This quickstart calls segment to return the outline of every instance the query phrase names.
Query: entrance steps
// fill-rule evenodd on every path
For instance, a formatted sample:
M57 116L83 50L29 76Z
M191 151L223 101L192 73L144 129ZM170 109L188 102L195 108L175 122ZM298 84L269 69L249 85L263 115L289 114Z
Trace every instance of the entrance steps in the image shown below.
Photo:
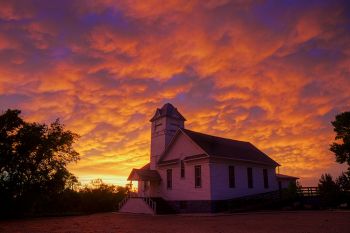
M167 202L162 198L156 197L152 198L142 197L126 197L119 205L119 212L129 213L133 213L154 214L172 214L176 213Z
M135 213L152 214L156 214L155 209L152 208L149 203L148 203L141 197L132 197L125 199L120 203L119 208L119 212L128 213Z

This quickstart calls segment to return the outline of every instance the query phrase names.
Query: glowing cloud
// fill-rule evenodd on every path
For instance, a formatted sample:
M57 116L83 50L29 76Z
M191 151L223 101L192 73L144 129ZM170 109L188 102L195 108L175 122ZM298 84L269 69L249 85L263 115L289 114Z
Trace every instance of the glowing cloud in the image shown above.
M100 177L112 182L118 182L129 173L131 168L143 166L149 158L150 126L148 121L156 108L167 102L173 103L188 120L187 127L194 130L237 139L250 141L283 165L280 172L302 177L302 184L315 184L321 173L326 172L337 174L343 169L334 162L334 156L327 150L333 138L330 122L336 114L350 108L350 26L349 4L345 1L205 1L98 1L90 0L85 2L68 0L40 2L9 1L0 3L0 109L13 108L22 109L25 118L32 121L49 122L59 117L66 126L82 136L77 146L83 159L69 168L83 180Z

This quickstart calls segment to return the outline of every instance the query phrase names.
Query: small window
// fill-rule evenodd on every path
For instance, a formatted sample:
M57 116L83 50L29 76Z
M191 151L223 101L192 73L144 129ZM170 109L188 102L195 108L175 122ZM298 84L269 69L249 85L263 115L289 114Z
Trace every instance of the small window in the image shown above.
M200 188L201 186L201 182L202 184L201 179L201 167L200 165L196 165L195 168L195 188Z
M264 183L264 187L265 189L269 188L268 176L268 172L267 169L263 169L263 175Z
M247 168L248 185L248 188L253 188L253 173L252 168Z
M235 171L234 166L229 166L229 187L231 188L235 188Z
M172 189L172 169L168 169L167 172L167 189Z
M185 161L181 160L181 178L184 178L185 176L185 167L184 162Z

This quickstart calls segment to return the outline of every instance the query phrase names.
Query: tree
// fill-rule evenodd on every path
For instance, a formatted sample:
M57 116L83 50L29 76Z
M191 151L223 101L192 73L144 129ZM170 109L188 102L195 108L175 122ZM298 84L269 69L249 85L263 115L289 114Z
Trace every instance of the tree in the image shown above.
M349 166L348 170L349 169L350 169L350 112L344 112L342 113L337 115L335 121L331 122L334 127L334 130L336 133L335 142L330 146L330 150L334 153L336 157L336 161L341 164L346 162ZM348 177L350 174L350 170L348 172Z
M336 205L337 199L339 192L339 188L337 184L334 181L331 175L326 173L327 174L322 174L321 178L320 178L318 186L323 205L328 206L332 206L332 207Z
M0 116L0 209L5 212L7 208L12 210L15 205L24 211L31 211L46 197L60 193L77 180L67 169L68 163L79 161L79 154L74 150L73 145L79 136L69 130L65 130L63 125L61 125L58 119L49 125L43 124L26 122L19 116L22 111L9 109Z
M94 212L113 211L117 211L118 203L124 199L128 190L126 187L111 185L105 183L100 179L93 180L87 185L82 189L79 192L81 198L82 208L83 212Z
M339 187L341 191L350 191L350 178L348 174L343 172L336 180L336 183Z

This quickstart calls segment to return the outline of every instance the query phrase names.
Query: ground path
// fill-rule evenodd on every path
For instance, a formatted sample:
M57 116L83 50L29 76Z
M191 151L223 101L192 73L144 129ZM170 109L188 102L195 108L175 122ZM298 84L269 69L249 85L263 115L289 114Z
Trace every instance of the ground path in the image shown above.
M0 232L22 233L29 233L33 232L38 233L48 232L52 233L71 232L92 232L149 233L159 233L163 232L178 233L203 233L208 232L215 233L234 232L243 233L282 232L289 233L287 232L319 233L323 232L342 233L350 233L350 212L344 211L302 211L298 212L281 212L251 213L220 215L170 215L156 216L132 214L106 213L81 216L40 218L21 220L0 221Z

